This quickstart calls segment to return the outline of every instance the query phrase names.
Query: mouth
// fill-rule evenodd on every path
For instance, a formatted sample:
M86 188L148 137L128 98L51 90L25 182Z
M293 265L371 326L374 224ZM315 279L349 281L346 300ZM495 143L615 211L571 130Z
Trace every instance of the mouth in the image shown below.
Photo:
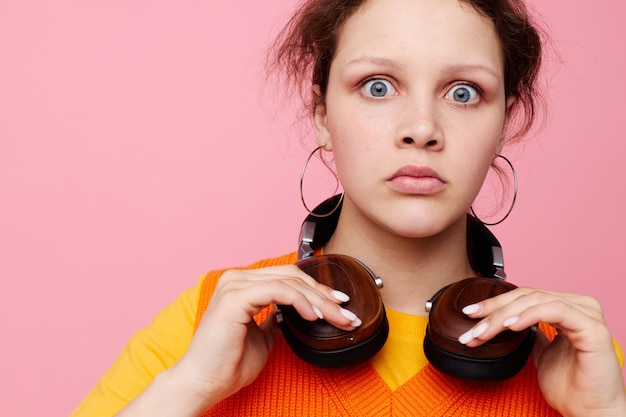
M447 184L436 171L428 167L412 166L403 167L394 173L387 181L388 186L393 190L404 194L423 195L435 194L445 189Z
M390 180L400 177L425 178L433 178L443 182L438 173L432 169L428 167L409 166L405 166L400 169L393 174L390 178Z

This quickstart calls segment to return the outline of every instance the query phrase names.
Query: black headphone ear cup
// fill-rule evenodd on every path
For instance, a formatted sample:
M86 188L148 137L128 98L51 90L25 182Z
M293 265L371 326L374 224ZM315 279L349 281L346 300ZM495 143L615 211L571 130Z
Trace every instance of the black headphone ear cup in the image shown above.
M300 260L297 264L302 270L323 284L348 294L351 300L342 306L355 313L362 321L362 325L352 331L345 331L333 326L324 320L308 321L303 319L292 306L278 305L282 318L280 327L288 344L299 357L308 362L321 367L339 367L348 366L369 359L381 349L387 339L389 328L381 296L376 283L376 278L367 267L354 258L343 255L323 255Z
M521 370L528 358L534 344L535 332L529 328L519 332L507 330L501 333L480 347L472 348L465 346L458 341L459 336L472 328L479 320L469 318L462 311L463 307L492 297L514 289L516 286L508 282L492 278L474 277L459 281L443 289L433 298L424 343L425 355L432 365L444 372L458 377L485 380L505 379L511 377Z

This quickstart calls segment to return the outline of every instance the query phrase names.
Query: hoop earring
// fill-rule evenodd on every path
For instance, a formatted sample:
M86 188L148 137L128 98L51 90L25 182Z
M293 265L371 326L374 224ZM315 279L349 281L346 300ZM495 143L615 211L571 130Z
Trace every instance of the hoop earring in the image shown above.
M316 213L308 208L304 198L303 191L303 182L306 171L309 163L312 157L315 153L319 151L321 156L321 150L325 147L321 146L317 146L310 154L306 160L303 168L301 172L300 183L300 195L302 203L307 212L311 215L315 217L322 218L327 217L333 214L341 205L344 197L343 191L337 203L332 210L327 213L321 214ZM330 169L328 165L324 159L320 156L325 166ZM338 183L338 177L333 171L333 174Z
M510 160L503 156L497 153L496 158L501 158L508 164L511 169L513 174L514 186L514 192L513 199L511 205L506 213L503 218L496 222L492 223L487 223L481 220L476 214L472 206L470 206L470 210L473 216L482 223L487 226L492 226L497 225L501 223L509 216L513 209L515 205L516 200L518 191L518 181L516 172L514 167Z

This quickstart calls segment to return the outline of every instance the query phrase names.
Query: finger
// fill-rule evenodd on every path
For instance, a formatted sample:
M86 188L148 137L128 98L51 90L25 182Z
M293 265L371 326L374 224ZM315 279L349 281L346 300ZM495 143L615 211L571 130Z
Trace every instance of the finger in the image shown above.
M514 308L521 310L535 304L544 303L557 300L564 301L580 309L590 316L601 318L602 314L601 306L594 298L577 294L568 294L542 290L538 290L525 287L521 287L516 289L489 299L470 305L464 307L462 312L473 318L481 318L489 315L496 311L508 308L512 310Z
M247 275L240 285L246 285L245 283L249 281L262 281L268 279L273 279L280 277L287 279L299 279L325 296L336 304L347 303L350 299L349 295L323 284L319 282L309 275L304 272L295 265L284 265L282 266L267 267L262 269L241 271Z
M267 347L270 348L272 347L275 341L281 333L280 329L274 317L270 314L264 320L259 327L266 336Z
M214 298L216 306L221 305L226 312L221 316L230 315L231 319L243 323L249 322L252 316L256 314L263 308L272 304L292 305L304 319L311 321L323 318L330 323L345 330L351 330L360 325L361 321L354 313L341 307L321 293L301 280L292 278L278 277L255 281L245 281L232 283L223 286Z
M549 339L545 335L542 331L538 331L536 335L534 344L532 352L532 357L535 364L536 365L541 357L545 349L549 347L551 343Z
M588 308L571 303L567 300L558 298L527 305L523 303L512 304L495 312L483 320L459 338L461 342L471 347L479 346L492 338L499 333L505 330L521 331L530 327L539 322L546 322L558 329L561 335L567 337L578 350L587 351L597 350L601 346L605 346L610 338L608 331L603 324L603 320L599 320L597 316L588 314Z

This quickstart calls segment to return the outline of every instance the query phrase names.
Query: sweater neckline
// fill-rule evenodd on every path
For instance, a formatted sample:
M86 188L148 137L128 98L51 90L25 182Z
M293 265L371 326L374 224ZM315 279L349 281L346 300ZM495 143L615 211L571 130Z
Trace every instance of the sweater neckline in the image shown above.
M370 415L410 415L423 407L417 415L440 415L449 409L450 405L461 400L466 394L462 380L451 378L439 372L429 364L420 370L404 384L392 391L378 374L372 365L367 361L352 367L335 369L331 372L325 374L326 381L328 387L333 387L337 390L336 394L345 399L345 403L353 405L357 408L349 411L355 416ZM433 404L439 404L437 409L433 410ZM367 390L363 390L364 386L368 386Z

